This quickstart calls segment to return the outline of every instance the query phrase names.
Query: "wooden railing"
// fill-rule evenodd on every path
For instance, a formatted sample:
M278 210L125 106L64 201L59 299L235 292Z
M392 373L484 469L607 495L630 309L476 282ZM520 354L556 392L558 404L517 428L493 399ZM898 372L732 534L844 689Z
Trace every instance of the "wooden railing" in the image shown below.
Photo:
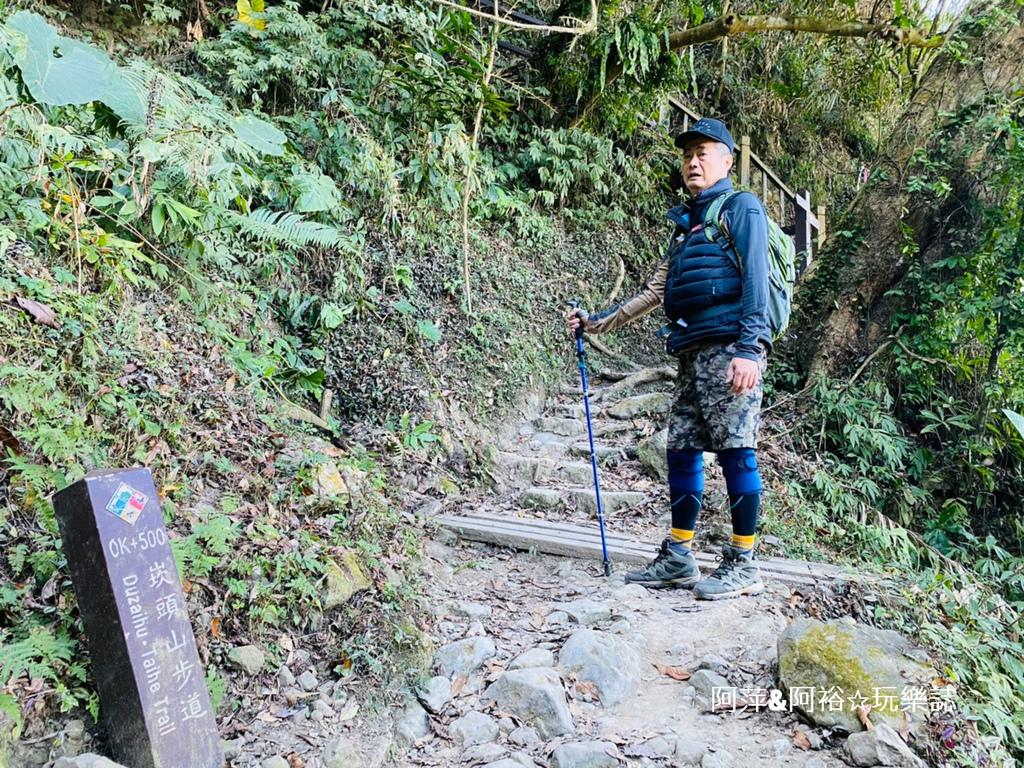
M759 177L760 197L769 215L777 221L787 233L792 232L797 252L797 278L805 271L824 244L826 236L825 206L819 205L813 210L809 192L805 189L791 190L762 159L752 151L749 136L741 136L737 146L737 168L739 186L757 192L752 183L752 173ZM682 117L682 133L701 118L678 99L670 97L669 104Z

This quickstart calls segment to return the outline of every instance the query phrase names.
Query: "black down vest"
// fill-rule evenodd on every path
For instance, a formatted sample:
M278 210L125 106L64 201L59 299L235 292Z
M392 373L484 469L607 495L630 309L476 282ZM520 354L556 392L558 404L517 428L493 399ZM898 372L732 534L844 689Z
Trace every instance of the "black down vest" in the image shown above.
M741 274L734 261L717 242L709 241L702 228L688 234L683 216L686 208L680 207L670 212L669 217L679 225L681 230L673 240L669 252L669 268L664 293L664 309L669 320L671 332L668 341L668 351L673 354L698 344L734 341L739 338L740 330L742 287ZM699 225L707 206L716 196L701 199L695 209L689 213L689 220ZM723 312L714 312L713 307L728 310ZM723 194L732 190L730 186Z

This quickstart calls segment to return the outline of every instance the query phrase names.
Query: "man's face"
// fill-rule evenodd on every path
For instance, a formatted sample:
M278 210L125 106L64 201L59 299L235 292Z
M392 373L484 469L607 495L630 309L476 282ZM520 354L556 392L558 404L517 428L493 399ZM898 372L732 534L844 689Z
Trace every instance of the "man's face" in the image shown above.
M733 157L725 144L709 139L695 138L686 144L683 156L683 171L685 184L689 192L694 195L710 187L726 177L733 164Z

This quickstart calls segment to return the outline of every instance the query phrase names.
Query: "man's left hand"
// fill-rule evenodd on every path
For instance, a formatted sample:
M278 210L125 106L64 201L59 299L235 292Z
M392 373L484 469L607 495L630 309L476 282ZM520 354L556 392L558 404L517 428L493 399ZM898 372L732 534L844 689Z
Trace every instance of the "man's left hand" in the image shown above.
M760 374L758 362L735 356L730 362L726 377L726 383L732 383L732 392L737 395L754 388L758 381Z

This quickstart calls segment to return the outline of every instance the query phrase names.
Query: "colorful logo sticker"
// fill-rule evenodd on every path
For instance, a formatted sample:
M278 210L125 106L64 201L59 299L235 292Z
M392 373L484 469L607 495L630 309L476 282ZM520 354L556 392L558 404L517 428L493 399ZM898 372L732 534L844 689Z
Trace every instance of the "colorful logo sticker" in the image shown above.
M148 500L145 495L122 483L118 488L108 504L106 509L127 522L134 525L140 516Z

